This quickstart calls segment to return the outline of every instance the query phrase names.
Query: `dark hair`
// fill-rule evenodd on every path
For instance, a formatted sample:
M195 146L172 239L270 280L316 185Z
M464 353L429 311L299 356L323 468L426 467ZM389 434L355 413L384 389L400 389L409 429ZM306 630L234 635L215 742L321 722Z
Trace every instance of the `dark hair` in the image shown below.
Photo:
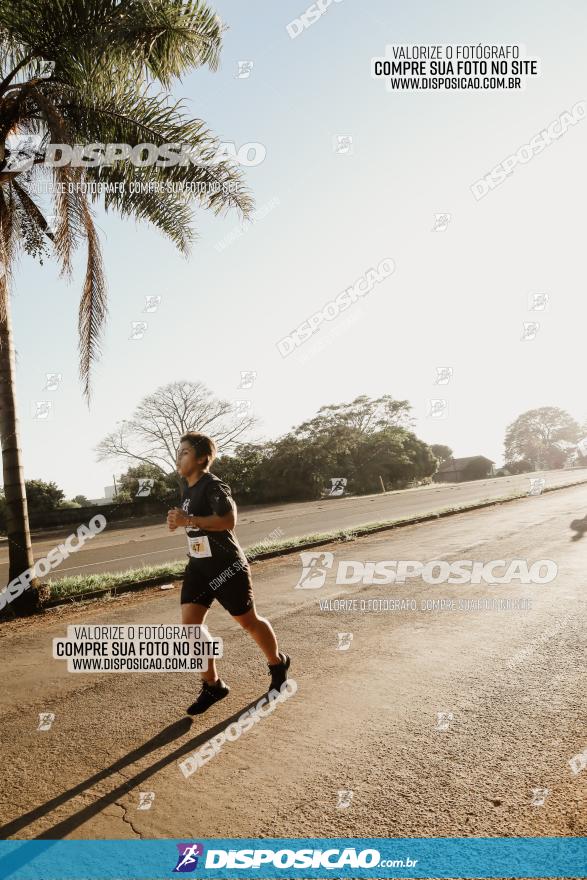
M198 432L189 432L180 437L180 442L188 442L193 448L197 457L208 456L207 467L211 464L215 458L217 453L217 447L215 441L206 435Z

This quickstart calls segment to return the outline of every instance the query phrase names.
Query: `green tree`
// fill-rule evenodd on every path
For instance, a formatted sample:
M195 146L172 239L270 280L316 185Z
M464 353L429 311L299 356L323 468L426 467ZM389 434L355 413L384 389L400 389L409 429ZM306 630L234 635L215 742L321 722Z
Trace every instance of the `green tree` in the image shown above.
M125 489L118 491L113 501L118 504L125 503L130 503L134 500L129 489Z
M441 464L442 463L452 458L453 458L453 450L449 447L445 445L439 444L432 444L430 448L432 452Z
M407 400L396 400L390 395L384 395L379 398L372 399L362 394L350 403L332 404L321 407L314 418L302 424L294 430L298 437L313 437L329 435L333 429L342 428L353 429L362 434L366 434L391 427L408 427L413 423L410 415L411 407Z
M78 495L74 496L71 500L75 503L81 507L90 506L90 501L83 493Z
M556 407L543 407L527 411L519 416L507 429L505 441L505 465L511 473L515 473L514 467L518 461L529 464L533 470L561 468L567 459L567 453L556 444L561 441L576 443L580 436L580 426L566 411Z
M348 488L364 493L380 491L379 476L383 479L386 489L402 488L410 483L427 479L436 471L437 461L427 444L417 438L414 434L403 429L387 429L375 433L367 437L360 450L359 460L361 465Z
M211 467L211 471L230 486L235 500L240 504L255 503L259 501L261 488L263 484L263 471L269 456L269 450L266 444L239 444L235 449L233 454L219 455Z
M119 479L116 501L129 500L136 500L141 497L147 497L153 500L162 501L170 503L177 503L179 499L179 486L175 475L166 475L158 468L152 465L141 464L128 469ZM147 495L139 495L139 480L145 478L155 480Z
M498 475L517 475L525 473L533 472L535 468L534 464L527 459L523 458L507 463L507 467L502 468Z
M65 493L53 482L46 482L42 480L27 480L25 483L27 503L31 513L39 513L51 511L58 509L61 505L65 497Z
M236 447L234 455L220 457L213 467L214 472L231 485L236 498L241 503L264 503L316 499L321 497L333 477L346 477L348 491L354 493L378 492L381 488L380 476L388 488L404 486L411 482L429 479L438 464L429 447L408 430L410 405L407 401L396 401L388 395L374 401L363 395L350 403L322 407L316 416L296 427L276 441Z
M576 456L575 465L582 467L587 467L587 451L582 451L578 448L576 451ZM579 442L587 438L587 423L583 423L579 429L579 433L578 440ZM586 449L585 448L582 443L582 449Z
M15 398L15 363L8 284L19 251L41 258L49 245L66 277L71 273L73 250L83 241L87 246L86 268L79 310L80 376L89 401L91 367L98 355L101 331L106 317L106 292L99 240L90 204L102 200L106 210L153 224L186 255L193 240L193 207L197 205L218 212L232 207L247 216L252 204L232 161L218 157L219 144L201 120L189 118L181 104L171 101L168 91L175 80L200 65L217 68L224 26L210 6L199 0L0 0L0 428L11 580L33 564ZM186 145L187 164L137 166L124 160L83 167L47 165L48 144L82 145L80 160L84 161L83 145L140 143ZM49 211L34 196L41 178L49 174L54 182ZM21 611L36 608L38 597L34 585L10 606ZM98 182L119 185L110 192L89 194L85 184ZM189 183L190 188L153 191L149 183ZM129 183L147 184L131 193ZM48 220L49 214L57 218L54 227Z
M387 486L395 484L407 460L404 454L404 441L412 422L410 403L406 400L396 400L390 394L373 399L363 394L349 403L334 404L321 407L315 417L294 429L295 436L309 444L312 451L311 456L319 470L322 478L321 490L328 484L331 477L347 477L347 491L360 493L381 491L379 476L383 478ZM407 482L412 478L405 467L402 475Z

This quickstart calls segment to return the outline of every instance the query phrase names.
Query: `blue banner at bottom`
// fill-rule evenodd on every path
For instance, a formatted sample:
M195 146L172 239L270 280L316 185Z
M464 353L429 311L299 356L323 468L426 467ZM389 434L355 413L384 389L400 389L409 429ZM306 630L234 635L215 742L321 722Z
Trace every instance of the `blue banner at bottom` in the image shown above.
M12 880L160 880L184 875L189 878L281 878L307 880L311 878L543 878L553 877L582 878L587 877L587 838L533 838L332 838L173 840L66 840L0 841L0 877Z

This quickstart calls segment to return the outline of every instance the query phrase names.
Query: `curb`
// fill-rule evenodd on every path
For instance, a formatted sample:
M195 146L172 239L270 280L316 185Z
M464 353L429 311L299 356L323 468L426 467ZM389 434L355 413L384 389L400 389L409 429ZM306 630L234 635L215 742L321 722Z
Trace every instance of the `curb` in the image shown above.
M432 521L466 512L473 511L521 500L530 495L519 495L479 502L464 507L420 515L375 526L364 525L348 529L349 538L341 537L331 537L298 544L294 547L271 550L247 558L250 563L291 555L306 549L310 549L334 543L339 543L381 532ZM162 575L137 582L131 582L84 593L80 593L54 599L42 604L41 610L82 601L138 591L173 581L174 575ZM543 495L552 492L587 484L587 479L559 486L545 487L540 494Z

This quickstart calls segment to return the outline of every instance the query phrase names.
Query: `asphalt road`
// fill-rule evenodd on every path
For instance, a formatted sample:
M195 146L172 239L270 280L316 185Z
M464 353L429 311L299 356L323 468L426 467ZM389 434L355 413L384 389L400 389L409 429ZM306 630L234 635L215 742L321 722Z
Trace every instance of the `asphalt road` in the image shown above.
M238 519L237 534L242 545L246 547L267 539L277 529L281 531L280 537L285 539L373 522L419 515L527 491L532 479L544 478L546 486L562 485L587 479L587 469L539 472L533 474L476 481L459 484L441 485L375 495L242 509ZM52 576L117 572L140 567L183 560L187 557L184 532L170 533L163 521L155 524L112 524L53 571ZM63 529L33 536L34 559L42 558L74 529ZM5 541L0 547L0 581L6 583L8 574L8 548Z
M435 560L551 559L558 567L557 577L548 584L469 585L427 584L417 577L402 585L336 585L332 566L321 589L296 589L301 569L297 554L253 565L258 609L272 620L283 649L290 652L297 693L186 779L178 763L235 719L267 689L267 674L256 646L216 604L210 614L210 630L225 639L221 673L233 689L227 699L193 722L182 714L198 687L191 673L70 674L51 654L51 638L65 634L66 624L172 623L178 621L178 587L47 611L41 618L7 623L0 630L2 781L0 787L0 837L49 838L371 836L581 836L587 834L587 768L574 774L568 761L587 749L586 537L576 540L568 525L587 507L587 487L580 486L330 546L335 561ZM529 599L529 610L422 610L427 600L469 600L482 598ZM320 601L335 599L415 599L416 611L321 611ZM41 712L56 714L49 731L37 731ZM140 791L155 795L149 810L138 810ZM339 632L352 633L350 650L337 650Z

